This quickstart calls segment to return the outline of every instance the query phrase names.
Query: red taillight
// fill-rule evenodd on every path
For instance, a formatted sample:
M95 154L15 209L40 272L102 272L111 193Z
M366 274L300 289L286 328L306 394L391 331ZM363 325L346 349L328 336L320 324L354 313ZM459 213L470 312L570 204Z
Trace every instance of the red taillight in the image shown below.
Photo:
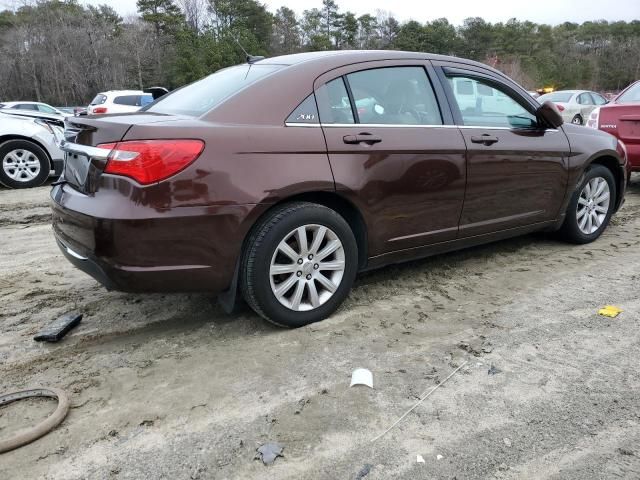
M141 184L149 184L161 181L181 171L198 158L204 147L204 142L200 140L186 139L179 139L175 140L138 140L101 144L97 147L111 150L104 172L129 177Z
M565 107L559 104L556 104L556 106L560 112L564 111L565 109Z
M105 107L94 107L93 111L91 112L94 114L103 114L107 113L107 108Z

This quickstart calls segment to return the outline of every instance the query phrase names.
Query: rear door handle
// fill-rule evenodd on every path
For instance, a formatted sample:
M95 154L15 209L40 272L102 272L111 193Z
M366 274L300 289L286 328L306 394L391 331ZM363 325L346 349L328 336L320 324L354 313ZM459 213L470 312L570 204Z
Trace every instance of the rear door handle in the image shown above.
M493 144L498 142L499 140L497 137L486 134L484 134L480 136L472 136L471 138L471 142L473 143L484 144L485 146L489 146Z
M366 132L363 132L357 135L347 135L343 137L344 144L356 144L365 143L369 145L373 145L373 144L382 142L382 138L371 134Z

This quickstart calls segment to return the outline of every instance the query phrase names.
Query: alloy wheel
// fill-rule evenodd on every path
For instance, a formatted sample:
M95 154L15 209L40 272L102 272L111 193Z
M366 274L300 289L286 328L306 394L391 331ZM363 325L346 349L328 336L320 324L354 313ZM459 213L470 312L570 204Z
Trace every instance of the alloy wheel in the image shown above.
M2 165L4 173L11 179L20 182L29 182L36 178L40 172L40 162L37 156L31 151L24 149L16 149L7 153L3 158Z
M601 227L605 220L609 209L610 199L610 189L606 180L601 177L594 177L587 182L583 188L580 194L577 205L576 216L579 229L585 234L589 235L594 233Z
M322 225L312 224L300 226L288 233L278 245L272 257L269 270L270 283L273 294L282 305L294 311L308 311L319 307L331 298L337 290L342 280L345 270L345 253L343 245L338 236L330 229Z

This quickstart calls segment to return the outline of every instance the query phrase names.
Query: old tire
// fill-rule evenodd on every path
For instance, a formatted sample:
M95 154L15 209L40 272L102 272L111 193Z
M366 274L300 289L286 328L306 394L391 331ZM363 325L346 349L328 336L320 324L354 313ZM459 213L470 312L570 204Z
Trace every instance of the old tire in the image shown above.
M343 217L335 211L324 206L306 202L294 202L273 209L253 228L246 242L241 268L241 291L246 301L255 312L276 325L295 328L322 320L334 312L348 295L358 270L358 248L353 232Z
M598 238L606 228L615 207L616 199L616 185L614 176L609 169L601 165L592 165L584 174L578 186L574 192L567 208L565 219L560 231L563 238L570 242L580 244L590 243Z
M27 140L15 139L0 144L0 183L10 188L28 188L40 186L47 180L51 169L50 163L47 154L39 145Z

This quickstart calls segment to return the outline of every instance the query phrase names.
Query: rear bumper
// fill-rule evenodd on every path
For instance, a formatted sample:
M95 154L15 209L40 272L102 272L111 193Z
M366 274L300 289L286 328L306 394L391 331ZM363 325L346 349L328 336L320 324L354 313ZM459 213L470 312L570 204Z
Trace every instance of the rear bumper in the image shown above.
M129 292L191 292L198 291L216 293L226 290L230 285L248 223L247 218L255 206L214 206L199 208L176 208L161 212L133 203L128 197L112 197L108 199L83 195L67 185L56 185L52 191L52 217L54 234L59 247L70 263L95 279L108 289ZM99 212L99 217L91 212Z
M56 240L59 248L70 263L80 270L86 273L95 279L104 286L108 290L118 290L118 286L105 271L102 265L93 258L86 257L80 254L67 245L56 235Z

